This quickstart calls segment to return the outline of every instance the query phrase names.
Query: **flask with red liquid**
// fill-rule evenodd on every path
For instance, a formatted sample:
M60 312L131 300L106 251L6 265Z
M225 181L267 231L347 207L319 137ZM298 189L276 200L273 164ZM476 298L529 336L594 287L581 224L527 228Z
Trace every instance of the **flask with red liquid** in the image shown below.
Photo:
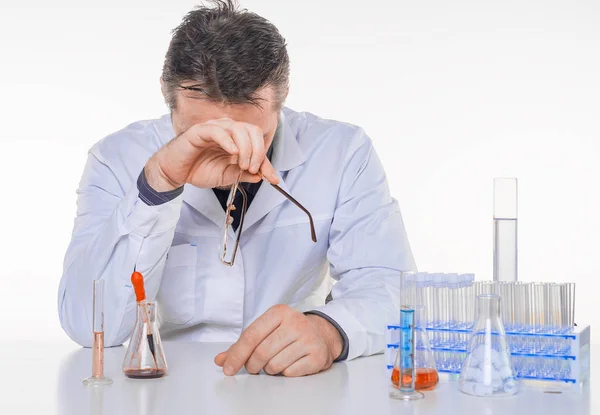
M136 379L145 379L158 378L164 376L167 372L167 365L156 320L156 303L147 301L145 293L143 278L142 274L138 272L133 272L131 279L135 291L137 304L137 315L135 325L125 357L123 365L123 370L126 376Z

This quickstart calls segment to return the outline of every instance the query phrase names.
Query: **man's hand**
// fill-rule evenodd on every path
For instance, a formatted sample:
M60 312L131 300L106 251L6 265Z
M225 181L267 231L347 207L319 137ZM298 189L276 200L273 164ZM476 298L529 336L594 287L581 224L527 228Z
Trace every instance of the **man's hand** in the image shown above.
M314 374L329 368L342 351L343 341L337 329L326 320L316 315L305 315L286 305L279 304L272 307L250 325L242 334L239 340L226 351L221 353L215 357L215 363L223 368L226 375L234 375L245 365L247 371L252 374L256 374L263 370L268 374L273 375L281 374L291 377Z
M278 180L275 170L266 156L265 143L262 130L258 127L250 124L225 118L195 125L173 139L150 158L145 167L146 180L153 189L159 192L172 190L188 183L201 188L208 188L232 185L241 171L245 171L241 180L247 182L260 182L263 174L272 184L277 184Z

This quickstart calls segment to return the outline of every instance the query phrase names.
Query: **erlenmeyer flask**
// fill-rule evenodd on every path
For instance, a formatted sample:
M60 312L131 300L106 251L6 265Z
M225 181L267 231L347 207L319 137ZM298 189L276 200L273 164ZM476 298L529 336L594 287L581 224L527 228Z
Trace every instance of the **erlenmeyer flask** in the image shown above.
M477 396L506 396L516 394L518 387L515 373L506 339L504 328L500 315L500 296L491 294L477 296L477 317L467 349L467 358L463 361L459 381L459 388L464 393Z
M124 359L123 368L125 375L131 378L156 378L161 377L167 373L167 366L156 320L156 304L150 302L138 303L136 324Z
M430 345L428 335L426 331L427 315L427 310L425 306L415 306L415 364L414 362L416 376L415 381L415 390L433 390L439 381L439 378L434 355Z
M132 281L135 291L137 303L137 311L136 322L125 357L123 365L123 370L126 376L139 379L158 378L164 376L168 370L156 319L156 304L146 300L142 275L138 272L134 272L132 276Z

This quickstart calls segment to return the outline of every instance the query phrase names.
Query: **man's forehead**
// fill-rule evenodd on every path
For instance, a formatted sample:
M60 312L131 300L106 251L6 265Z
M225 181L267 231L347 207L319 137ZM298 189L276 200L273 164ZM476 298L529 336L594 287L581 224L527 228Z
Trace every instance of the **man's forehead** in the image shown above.
M221 118L227 118L256 125L262 129L265 133L273 131L277 127L278 113L274 108L271 100L272 94L261 96L262 100L259 101L259 105L255 105L251 103L237 104L227 104L206 100L194 92L181 91L178 101L177 110L182 119L188 126L199 123Z

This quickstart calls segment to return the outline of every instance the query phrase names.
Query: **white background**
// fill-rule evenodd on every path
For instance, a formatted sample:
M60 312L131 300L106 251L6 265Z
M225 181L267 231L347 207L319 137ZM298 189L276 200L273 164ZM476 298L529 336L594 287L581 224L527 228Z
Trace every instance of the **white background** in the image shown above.
M422 271L475 272L479 279L492 279L492 181L495 176L518 176L520 183L520 280L577 281L577 321L600 327L600 314L594 312L600 256L600 162L600 3L595 1L399 0L368 2L333 0L246 0L241 4L275 22L288 41L292 67L292 86L287 106L363 126L372 138L387 171L392 192L400 202L416 259ZM57 315L57 290L75 211L75 193L89 147L101 138L136 120L157 117L166 112L159 88L159 78L171 31L194 5L194 1L29 1L27 8L2 0L0 7L0 212L0 304L1 340L42 337L74 347L60 328Z

